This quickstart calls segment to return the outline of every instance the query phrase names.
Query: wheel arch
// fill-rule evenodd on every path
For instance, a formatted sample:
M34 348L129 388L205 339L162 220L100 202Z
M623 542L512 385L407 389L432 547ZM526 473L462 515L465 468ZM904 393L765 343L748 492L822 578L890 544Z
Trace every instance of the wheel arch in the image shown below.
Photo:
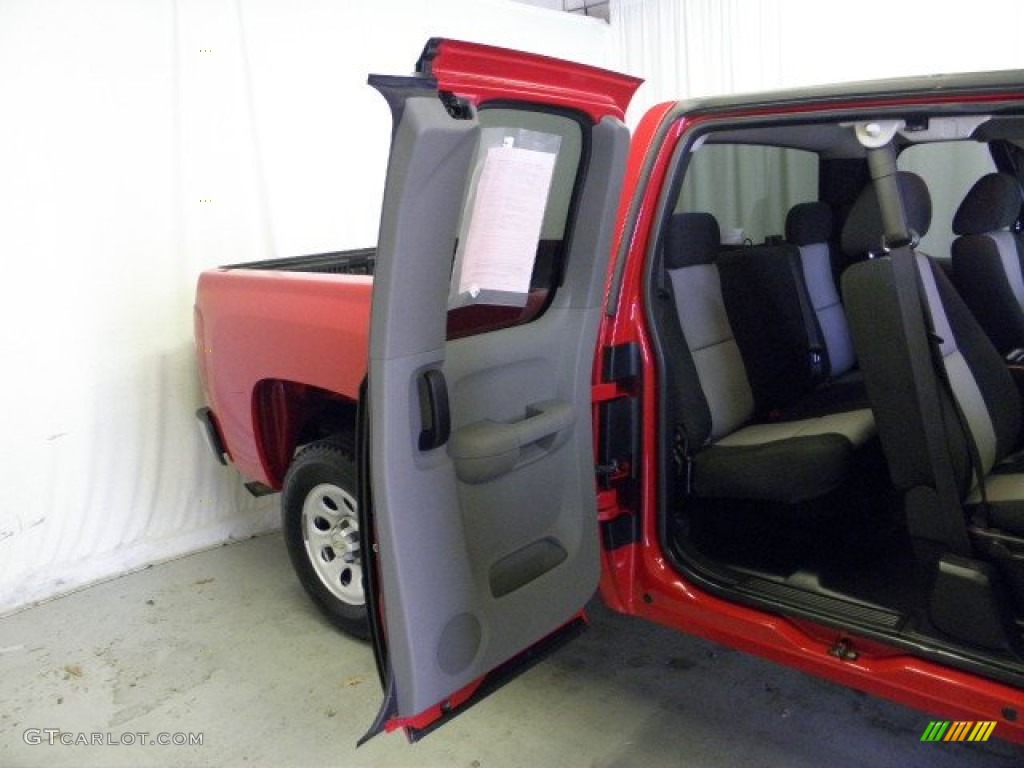
M341 394L303 383L278 379L266 379L258 382L253 391L252 413L257 449L266 475L273 490L281 490L287 470L297 449L306 444L335 434L354 430L357 405L355 401Z

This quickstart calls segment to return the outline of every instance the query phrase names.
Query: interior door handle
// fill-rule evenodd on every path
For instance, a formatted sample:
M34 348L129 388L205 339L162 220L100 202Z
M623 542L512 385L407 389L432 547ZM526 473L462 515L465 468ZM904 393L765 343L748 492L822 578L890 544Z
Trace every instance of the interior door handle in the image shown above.
M525 417L518 422L506 423L483 420L461 428L453 435L448 451L455 465L457 476L464 482L474 484L485 482L543 457L565 442L575 419L572 404L561 400L548 400L528 406Z
M573 422L573 413L571 405L565 401L551 400L528 406L526 418L520 421L501 426L511 430L515 437L516 441L521 448L553 436L570 426Z
M448 441L451 430L450 408L445 377L439 369L431 369L422 373L417 381L420 408L421 428L418 440L418 448L422 453L442 446Z

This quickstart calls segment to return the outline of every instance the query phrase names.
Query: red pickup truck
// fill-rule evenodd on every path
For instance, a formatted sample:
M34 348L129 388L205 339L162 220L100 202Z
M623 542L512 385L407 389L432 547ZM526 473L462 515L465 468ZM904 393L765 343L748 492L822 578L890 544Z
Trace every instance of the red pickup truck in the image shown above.
M344 631L373 640L386 701L369 734L401 727L416 739L578 632L595 588L611 608L694 633L947 718L973 722L971 735L1024 741L1024 467L1021 463L1024 302L1021 183L1024 179L1024 71L933 77L667 103L650 109L631 138L622 120L638 80L591 67L458 41L432 40L409 77L370 77L393 112L392 144L377 248L232 266L202 274L195 307L196 341L207 406L198 413L217 458L234 463L254 493L281 491L284 534L297 573L312 598Z

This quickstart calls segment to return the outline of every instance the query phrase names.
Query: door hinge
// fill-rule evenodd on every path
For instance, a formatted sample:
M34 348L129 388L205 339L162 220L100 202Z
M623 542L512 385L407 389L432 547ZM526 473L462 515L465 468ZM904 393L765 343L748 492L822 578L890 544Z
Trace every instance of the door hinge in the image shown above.
M851 641L845 638L841 638L829 649L828 653L833 656L842 661L856 661L859 657L859 653L853 649Z

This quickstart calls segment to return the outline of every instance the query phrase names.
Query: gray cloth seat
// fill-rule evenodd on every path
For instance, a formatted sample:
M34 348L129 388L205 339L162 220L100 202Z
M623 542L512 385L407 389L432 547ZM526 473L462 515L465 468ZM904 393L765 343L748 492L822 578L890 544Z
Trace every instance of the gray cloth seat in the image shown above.
M952 244L952 267L954 283L963 298L999 352L1004 355L1014 349L1024 347L1024 242L1019 235L1011 230L1021 213L1022 197L1020 185L1012 176L1000 173L991 173L979 179L968 192L954 216L953 230L958 236Z
M917 351L910 335L907 302L903 301L892 258L879 257L851 266L843 276L843 293L848 317L893 483L905 495L910 533L916 538L930 539L955 550L959 546L955 528L926 500L939 498L943 480L937 476L937 467L947 466L964 516L959 525L961 534L982 500L981 483L986 488L988 524L1014 536L1024 536L1024 462L1016 452L1023 424L1020 394L1004 362L943 270L927 255L915 252L903 255L912 259L921 298L916 317L926 319L932 347ZM868 188L857 201L843 232L844 247L852 252L877 252L883 231L875 190ZM924 233L930 218L930 204L923 182L914 175L901 173L898 180L910 229ZM937 391L936 408L925 413L918 392ZM941 432L941 441L929 436Z
M754 396L756 412L763 413L786 408L827 379L828 362L820 328L808 296L797 246L779 243L731 248L718 254L716 260L726 311L743 359Z
M767 417L758 414L748 372L727 309L728 303L719 266L720 238L718 222L708 213L678 213L671 217L664 238L665 289L671 296L677 326L665 334L670 345L675 338L675 347L668 351L669 401L675 404L675 448L687 465L690 491L698 497L742 499L794 503L820 497L837 488L848 474L855 453L876 434L870 409L819 409L811 416L794 419L786 408Z
M833 218L830 206L821 200L794 205L788 213L785 226L786 240L798 247L800 264L811 305L820 329L830 377L838 378L852 371L856 365L856 359L846 317L833 272L833 258L830 243L833 226Z

